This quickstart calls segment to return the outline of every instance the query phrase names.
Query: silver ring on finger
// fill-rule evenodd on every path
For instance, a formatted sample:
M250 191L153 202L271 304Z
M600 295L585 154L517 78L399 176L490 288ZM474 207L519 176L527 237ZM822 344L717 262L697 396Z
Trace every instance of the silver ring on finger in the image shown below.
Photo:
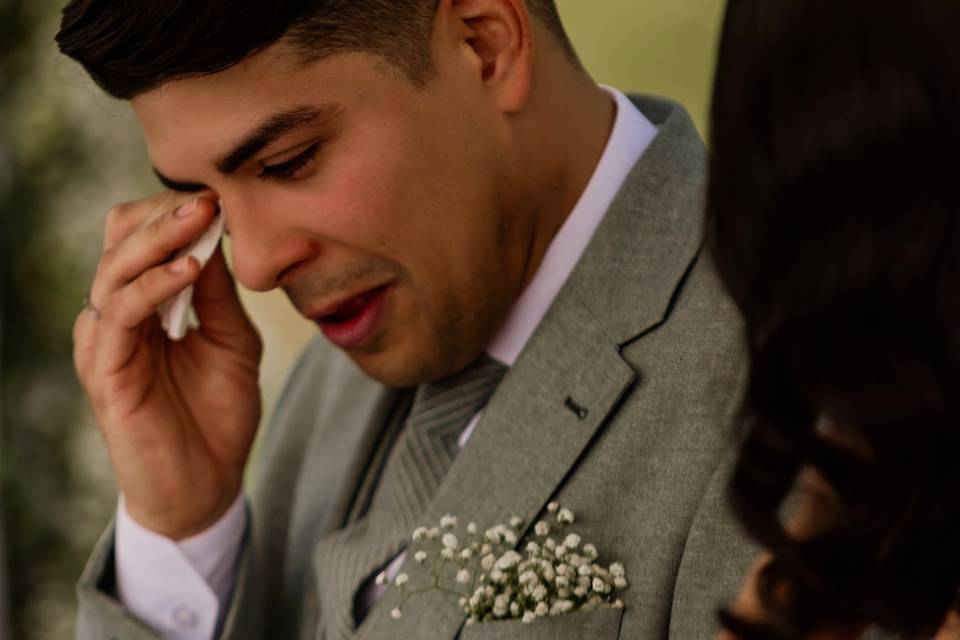
M102 316L102 315L98 308L93 305L90 299L90 294L88 293L83 299L84 310L90 312L93 316L95 320L99 320Z

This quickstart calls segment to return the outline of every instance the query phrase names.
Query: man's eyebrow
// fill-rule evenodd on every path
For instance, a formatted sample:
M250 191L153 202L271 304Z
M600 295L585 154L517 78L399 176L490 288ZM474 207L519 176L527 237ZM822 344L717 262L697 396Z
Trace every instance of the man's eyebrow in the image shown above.
M238 169L251 157L282 135L296 129L318 121L331 119L342 110L338 105L326 104L318 106L297 106L277 112L269 116L255 129L248 134L227 153L216 161L216 168L225 175L230 175Z

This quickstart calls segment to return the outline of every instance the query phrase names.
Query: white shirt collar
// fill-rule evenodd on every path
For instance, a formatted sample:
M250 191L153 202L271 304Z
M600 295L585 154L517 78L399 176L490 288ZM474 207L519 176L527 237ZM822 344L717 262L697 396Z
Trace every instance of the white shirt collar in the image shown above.
M488 355L509 366L513 365L573 270L630 172L657 134L657 129L632 103L622 92L610 87L601 87L615 99L617 110L614 125L605 149L589 182L578 202L551 243L536 274L511 309L503 326L487 348Z

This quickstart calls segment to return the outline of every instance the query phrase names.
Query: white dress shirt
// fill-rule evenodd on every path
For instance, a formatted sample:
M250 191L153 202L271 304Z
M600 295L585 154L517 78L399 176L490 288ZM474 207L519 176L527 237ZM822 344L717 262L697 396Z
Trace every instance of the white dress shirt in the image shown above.
M248 518L244 500L241 494L227 513L208 530L178 543L150 531L136 523L126 510L121 496L116 519L115 547L118 596L129 611L168 638L178 640L211 640L228 605L236 578L236 567ZM577 204L551 243L536 274L512 308L504 324L487 349L487 354L508 366L513 365L575 266L631 170L657 134L657 130L623 93L608 87L603 87L616 102L617 110L614 126L598 165ZM361 596L363 609L368 610L379 600L386 588L371 584ZM480 420L482 412L471 420L459 439L460 448L465 446ZM398 572L406 554L401 553L387 566L386 573L391 580Z

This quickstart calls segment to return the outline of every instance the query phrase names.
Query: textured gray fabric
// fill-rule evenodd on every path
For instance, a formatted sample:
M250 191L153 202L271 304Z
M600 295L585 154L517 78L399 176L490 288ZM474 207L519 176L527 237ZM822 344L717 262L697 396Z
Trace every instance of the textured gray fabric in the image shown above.
M423 524L422 518L435 492L459 451L457 437L476 413L482 409L506 372L506 367L484 355L466 368L449 378L419 387L397 444L393 446L381 480L377 481L371 504L367 513L343 529L324 538L315 551L318 577L322 577L324 584L318 594L327 613L323 620L325 637L331 640L348 638L355 629L354 606L357 593L374 572L383 567L405 547L414 528Z
M400 595L391 589L361 624L354 637L374 640L403 639L480 640L499 638L710 638L716 629L715 609L734 594L755 552L743 539L726 508L724 489L736 441L729 429L742 391L744 360L739 319L706 258L701 256L705 150L692 122L680 106L657 98L633 99L660 131L635 167L572 274L524 350L491 399L471 440L455 460L435 493L426 517L433 521L449 511L486 527L516 516L533 523L549 501L557 499L577 513L576 531L600 549L602 561L622 560L630 578L623 614L593 611L530 626L508 622L463 626L465 616L451 597L433 591L410 601L400 622L388 616ZM401 395L366 378L346 357L318 339L308 347L295 371L263 443L251 491L253 530L223 638L323 638L322 590L328 588L317 572L317 547L354 518L371 462L381 458ZM110 548L110 531L81 579L81 638L153 638L94 586L104 573ZM421 567L410 560L402 568L414 579ZM571 412L569 399L586 411Z

